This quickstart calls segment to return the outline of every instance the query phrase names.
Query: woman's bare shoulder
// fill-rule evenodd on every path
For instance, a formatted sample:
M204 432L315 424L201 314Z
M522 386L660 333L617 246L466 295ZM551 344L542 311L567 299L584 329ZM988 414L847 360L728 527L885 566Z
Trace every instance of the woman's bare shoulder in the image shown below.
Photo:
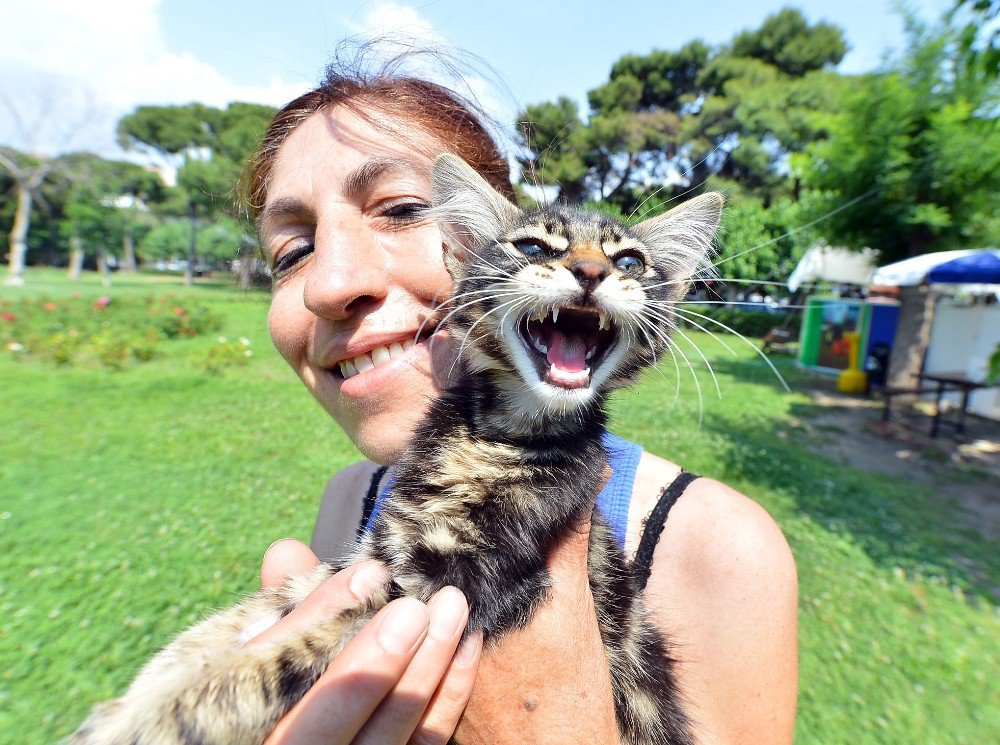
M357 527L363 514L363 499L369 487L373 476L379 465L370 461L360 461L339 471L330 479L325 488L310 543L312 550L322 559L336 562L346 558L355 543Z
M789 548L781 531L771 516L757 503L721 482L708 478L698 478L689 485L670 511L654 556L654 567L670 556L677 559L685 570L720 580L736 571L767 570L787 575L788 569L794 569ZM663 488L677 477L681 470L678 466L655 455L644 453L637 474L629 521L629 532L636 544L649 514L654 507ZM743 568L733 567L733 561L739 561ZM725 577L713 576L720 570Z
M671 510L654 553L653 568L643 597L655 623L674 640L678 654L680 683L691 703L698 726L699 742L791 742L797 687L797 579L793 557L781 530L770 515L754 501L718 481L701 477L690 484ZM648 477L659 472L668 484L679 470L675 465L651 455L645 466ZM637 506L645 516L655 503L659 490L651 493L636 494Z

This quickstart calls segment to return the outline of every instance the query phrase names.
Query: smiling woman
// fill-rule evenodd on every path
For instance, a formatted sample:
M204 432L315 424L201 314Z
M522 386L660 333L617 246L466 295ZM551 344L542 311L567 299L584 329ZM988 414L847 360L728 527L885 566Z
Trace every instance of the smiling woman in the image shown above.
M251 664L262 645L287 644L258 679L238 675L239 690L274 709L275 701L299 701L276 725L268 743L289 743L528 742L619 743L636 721L660 735L627 742L659 741L665 728L647 726L657 699L682 700L694 743L790 742L796 694L796 579L788 546L763 509L719 483L682 473L680 468L604 431L599 403L606 390L631 382L651 359L638 336L619 333L644 280L665 303L677 295L707 247L722 203L706 194L666 219L628 230L592 215L550 210L519 222L504 159L473 112L453 92L428 82L386 73L368 77L331 74L326 83L278 112L248 173L248 203L275 279L268 327L274 344L312 394L370 459L334 476L324 496L311 546L280 541L266 555L261 582L283 603L251 626L235 622L236 665ZM381 562L440 566L443 552L454 552L457 532L424 517L450 504L438 476L473 500L465 506L480 549L457 554L457 563L493 567L487 601L469 607L462 592L444 585L432 596L398 597L371 619L323 671L301 661L319 659L307 629L328 628L386 581L378 564L363 561L325 580L301 602L292 602L308 585L283 579L311 571L323 559L342 559L373 522L383 521L364 543ZM496 264L475 254L477 239L529 263L518 274L535 300L509 319L493 317L472 368L489 370L489 355L507 355L506 371L493 382L449 381L458 349L441 329L447 303L453 283L447 269L464 249L476 259L461 292L479 292ZM650 623L611 624L593 557L624 550ZM198 632L196 627L153 660L127 695L138 712ZM671 672L650 662L660 647L624 633L629 627L655 629L683 653ZM625 702L613 686L609 661L627 659L648 677ZM482 652L482 636L465 627L492 629L480 616L484 607L517 616ZM219 730L213 719L164 717L183 736ZM442 199L438 159L457 168L465 187ZM556 410L565 426L558 437L539 431L538 407ZM415 536L387 525L400 511L429 530ZM207 641L225 656L234 632L228 626ZM485 207L462 211L463 194L478 193ZM407 474L395 487L399 500L382 499L395 474ZM412 574L393 574L393 587L410 589ZM434 215L442 215L450 236L447 253ZM456 249L455 234L472 232L471 245ZM523 484L515 496L496 500L514 481ZM439 418L419 424L432 401ZM425 502L404 497L415 489L433 498ZM616 721L616 710L637 712L633 720ZM630 601L614 607L627 616L636 608ZM595 499L605 521L589 519ZM115 718L113 702L94 716ZM207 700L193 684L195 707ZM668 262L652 248L669 245ZM445 584L464 586L457 574Z
M477 108L447 89L424 80L394 74L391 66L373 75L331 73L325 84L287 105L276 117L246 175L248 202L275 277L269 322L272 340L320 404L337 420L368 459L335 476L325 492L310 551L299 543L280 543L265 559L265 576L276 577L310 568L318 559L346 557L419 422L453 367L454 349L436 328L452 286L442 258L442 235L425 213L431 198L430 176L433 159L443 151L460 155L503 197L513 199L507 163L483 125ZM722 485L703 478L668 491L681 468L630 444L630 466L617 464L610 486L623 496L613 524L630 560L642 541L646 604L656 625L685 651L676 671L698 743L789 742L796 698L796 586L794 565L782 534L762 508ZM475 690L457 733L460 740L479 742L618 742L608 670L587 577L587 530L556 543L548 559L554 586L530 625L491 646L481 662ZM438 661L435 674L404 673L392 695L377 707L382 718L365 725L388 741L406 742L415 726L430 741L447 741L470 694L470 668ZM526 345L544 360L548 377L572 394L597 354L604 355L607 318L558 319L539 315L520 329ZM341 704L320 685L283 722L290 732L301 732L328 705ZM623 246L614 255L615 270L625 275L644 271L642 255ZM578 272L594 287L602 281L604 254ZM517 243L525 254L554 248L525 233ZM323 614L303 608L292 613L306 623L321 622ZM424 648L424 666L447 650ZM419 713L399 702L409 690Z

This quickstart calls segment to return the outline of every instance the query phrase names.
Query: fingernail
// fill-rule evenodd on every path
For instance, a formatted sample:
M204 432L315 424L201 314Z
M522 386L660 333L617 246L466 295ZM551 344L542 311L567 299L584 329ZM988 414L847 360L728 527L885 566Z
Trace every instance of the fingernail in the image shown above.
M267 554L273 548L279 544L290 541L297 540L289 537L285 537L276 540L271 543L266 549L265 554Z
M468 615L468 607L464 595L456 588L448 586L438 591L429 601L430 621L429 633L431 637L440 642L451 642L464 626Z
M483 638L481 632L477 631L467 635L460 644L456 652L454 659L456 665L461 668L468 668L473 663L482 647Z
M348 585L349 589L354 596L359 599L367 598L373 592L384 584L387 579L387 572L383 564L373 563L368 563L358 567L350 579Z
M404 598L387 607L385 617L382 621L377 633L378 642L389 655L402 656L409 655L426 634L428 626L428 611L425 605L414 598Z

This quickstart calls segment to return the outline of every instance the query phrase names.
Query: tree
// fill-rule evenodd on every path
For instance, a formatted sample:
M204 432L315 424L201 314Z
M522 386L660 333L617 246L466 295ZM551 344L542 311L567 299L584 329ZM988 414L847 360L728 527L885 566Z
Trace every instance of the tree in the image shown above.
M799 10L785 9L765 20L759 29L742 32L728 45L716 49L695 40L674 51L657 50L647 55L625 55L613 65L608 82L589 92L590 115L584 123L575 105L566 99L530 106L518 117L523 169L543 184L559 187L561 196L574 200L592 197L614 201L627 213L667 184L680 188L698 188L711 176L738 182L768 204L786 188L789 155L825 134L821 112L835 106L846 80L831 70L841 59L847 48L840 29L824 23L810 25ZM793 184L792 197L799 193Z
M107 269L107 256L117 253L116 246L122 246L122 268L127 270L135 268L134 243L136 233L144 229L143 223L138 217L142 209L148 208L145 200L154 201L162 196L163 185L158 176L133 163L105 160L90 153L69 154L61 158L60 172L68 184L61 209L60 231L70 244L70 276L75 279L79 277L85 254L95 255L99 270L104 274Z
M2 134L10 144L0 146L0 169L12 179L16 196L16 207L9 236L8 272L4 284L20 285L24 283L23 275L33 203L40 198L40 191L47 178L59 167L59 161L42 151L64 152L85 133L95 117L95 109L87 93L76 87L61 86L51 79L31 81L31 95L16 97L6 91L0 91L0 109L4 114L0 119L11 130Z
M10 285L23 285L24 281L23 276L32 204L42 183L56 165L52 159L41 157L34 157L20 153L10 148L0 147L0 166L13 180L16 193L16 209L10 233L10 244L8 263L8 274L3 283Z
M994 202L1000 189L1000 125L997 118L997 80L980 67L969 69L957 29L946 20L933 29L910 15L905 15L908 49L892 70L865 77L858 90L849 96L842 112L831 118L829 139L811 145L802 175L822 196L816 205L820 215L857 199L857 203L832 215L826 224L831 240L858 247L869 246L881 250L883 261L893 261L929 251L964 246L995 245L1000 236L1000 223Z
M182 106L144 106L120 120L118 128L119 140L124 147L141 151L159 158L177 171L178 190L171 209L169 201L163 209L177 216L185 215L189 221L188 266L185 278L187 284L193 283L197 254L198 223L202 220L217 220L234 212L230 196L243 164L249 157L274 113L271 107L237 102L222 110L195 103Z

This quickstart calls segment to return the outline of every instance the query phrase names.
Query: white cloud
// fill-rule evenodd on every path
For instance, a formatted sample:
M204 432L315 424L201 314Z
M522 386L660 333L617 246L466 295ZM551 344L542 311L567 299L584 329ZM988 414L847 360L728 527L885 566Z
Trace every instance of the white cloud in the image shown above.
M40 92L25 89L34 82L88 90L103 118L112 122L140 104L168 104L198 101L220 107L235 99L280 105L302 92L307 86L303 82L286 81L275 75L260 86L240 85L190 52L168 50L161 28L160 0L34 0L12 4L4 10L5 25L9 30L0 49L0 87L8 98L15 98L22 109L35 109ZM72 142L74 147L87 147L101 151L113 149L113 126L105 128L98 141ZM56 150L61 145L55 138L39 133L34 147L40 150ZM0 127L0 141L17 145L10 131Z
M427 43L444 42L444 37L438 33L431 22L421 16L417 9L388 0L380 0L364 16L360 22L348 18L342 22L351 32L367 38L387 38Z

